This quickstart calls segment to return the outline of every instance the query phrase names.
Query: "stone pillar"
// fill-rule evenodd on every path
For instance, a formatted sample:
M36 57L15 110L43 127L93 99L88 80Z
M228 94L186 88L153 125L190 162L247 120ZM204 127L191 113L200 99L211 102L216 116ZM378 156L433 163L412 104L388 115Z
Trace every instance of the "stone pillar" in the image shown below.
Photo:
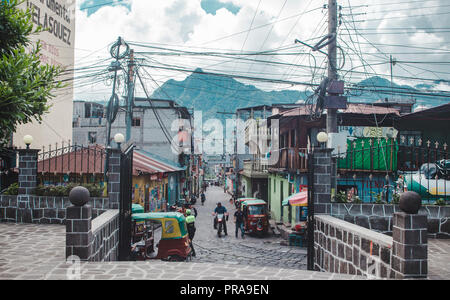
M119 209L120 197L120 173L121 149L115 149L109 148L107 155L109 155L108 168L108 194L110 206L110 209Z
M31 206L34 197L33 194L37 184L37 168L38 154L39 150L35 149L22 149L18 151L19 153L19 174L18 178L19 184L17 202L17 214L16 221L24 223L32 223L32 217Z
M393 217L393 246L392 267L395 272L395 278L426 278L428 269L427 262L427 222L427 215L415 214L410 214L403 212L396 212Z
M33 149L20 149L19 152L19 174L18 178L19 184L19 192L18 190L19 195L31 195L36 187L37 181L37 166L38 154L39 150Z
M314 214L329 214L331 210L331 182L332 178L331 155L332 149L314 149L313 171L314 173L313 187L314 191Z
M72 189L69 195L69 199L73 205L67 208L66 217L66 258L67 258L73 255L78 256L81 261L89 261L92 253L93 234L91 229L92 219L92 207L86 204L89 200L90 196L89 192L86 188L78 186Z

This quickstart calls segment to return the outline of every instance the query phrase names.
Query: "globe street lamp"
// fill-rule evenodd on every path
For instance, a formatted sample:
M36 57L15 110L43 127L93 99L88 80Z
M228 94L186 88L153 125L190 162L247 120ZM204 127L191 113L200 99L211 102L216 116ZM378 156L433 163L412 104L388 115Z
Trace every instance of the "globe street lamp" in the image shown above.
M26 149L30 149L30 145L33 141L33 137L30 135L25 135L23 138L23 140L26 145Z
M323 149L324 142L325 144L328 140L328 136L327 133L323 132L319 132L317 135L317 139L319 143L319 144Z
M123 143L125 139L124 135L120 133L117 133L116 135L115 133L114 140L118 145L119 150L120 148L121 143Z

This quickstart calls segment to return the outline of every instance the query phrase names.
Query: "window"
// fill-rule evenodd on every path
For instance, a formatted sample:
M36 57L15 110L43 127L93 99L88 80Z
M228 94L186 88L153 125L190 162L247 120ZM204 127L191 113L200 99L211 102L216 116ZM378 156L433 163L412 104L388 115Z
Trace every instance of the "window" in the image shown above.
M140 127L141 125L141 119L139 118L133 118L132 121L132 126L135 127Z
M93 144L97 142L97 132L88 132L88 140L90 144Z
M165 222L165 233L169 234L174 233L174 221L170 220L169 220Z
M90 118L91 116L91 103L85 103L85 118Z

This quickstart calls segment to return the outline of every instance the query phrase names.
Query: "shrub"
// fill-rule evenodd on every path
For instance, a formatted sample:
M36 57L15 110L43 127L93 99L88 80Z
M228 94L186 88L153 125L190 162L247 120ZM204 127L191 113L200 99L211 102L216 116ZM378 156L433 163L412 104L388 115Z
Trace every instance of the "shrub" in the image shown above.
M437 200L436 199L435 205L441 206L445 206L447 203L445 202L447 201L441 198Z
M399 204L400 198L400 194L398 193L394 193L393 195L392 204Z
M360 196L356 196L354 197L352 202L356 204L358 204L362 203L362 200L358 197Z
M91 197L101 197L103 193L103 188L98 185L94 184L80 184L71 183L65 186L61 186L47 185L49 186L40 185L35 188L35 194L38 196L49 196L64 197L68 197L72 189L77 186L82 186L88 189Z
M6 195L18 195L18 183L14 183L12 184L5 190L3 194Z
M344 191L340 191L335 197L336 202L339 203L346 203L348 202L346 193Z

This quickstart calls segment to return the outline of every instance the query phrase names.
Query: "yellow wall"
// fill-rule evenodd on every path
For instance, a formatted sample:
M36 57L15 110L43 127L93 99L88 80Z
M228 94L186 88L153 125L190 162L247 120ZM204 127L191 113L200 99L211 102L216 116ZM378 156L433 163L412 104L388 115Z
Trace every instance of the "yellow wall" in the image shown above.
M150 180L150 175L143 175L141 176L133 176L133 185L132 187L134 192L132 202L137 203L145 207L145 201L146 189L148 189L149 201L151 202L153 199L154 203L149 207L151 208L156 206L155 200L160 200L165 199L167 202L167 198L166 191L168 182L168 178L164 178L160 181L156 180ZM158 199L155 199L152 195L152 190L158 187L160 190ZM161 207L158 209L154 209L153 211L165 210L165 207ZM148 185L148 188L145 186Z

